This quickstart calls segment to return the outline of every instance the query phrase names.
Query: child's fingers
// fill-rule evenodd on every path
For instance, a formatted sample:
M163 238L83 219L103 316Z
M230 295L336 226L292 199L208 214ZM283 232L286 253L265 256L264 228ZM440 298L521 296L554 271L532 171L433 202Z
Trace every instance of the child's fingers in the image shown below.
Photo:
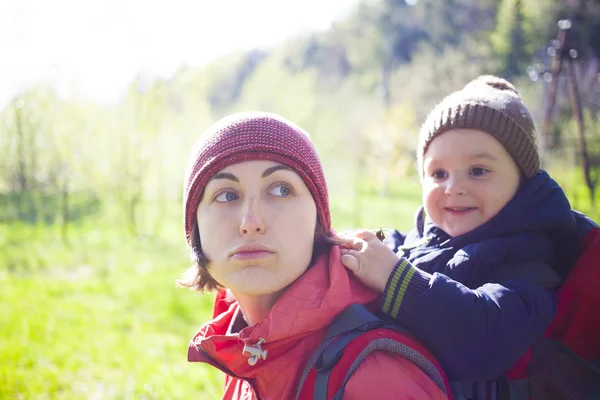
M353 241L351 237L343 236L338 236L337 239L342 245L349 245L354 242Z
M354 237L354 232L347 232L341 235L338 235L336 239L340 242L341 246L349 248L361 249L357 243L357 240L355 236Z
M357 258L350 254L344 254L346 255L342 255L341 260L342 264L350 270L355 273L358 271L359 267L359 263L357 259Z
M364 247L365 243L365 241L361 239L354 237L345 237L347 238L342 238L340 239L342 246L346 247L346 248L360 251Z
M356 250L352 249L342 248L341 251L342 256L347 255L349 255L357 259L359 259L362 252L361 250Z
M362 239L365 241L369 241L374 239L378 240L373 230L360 230L355 233L355 237Z

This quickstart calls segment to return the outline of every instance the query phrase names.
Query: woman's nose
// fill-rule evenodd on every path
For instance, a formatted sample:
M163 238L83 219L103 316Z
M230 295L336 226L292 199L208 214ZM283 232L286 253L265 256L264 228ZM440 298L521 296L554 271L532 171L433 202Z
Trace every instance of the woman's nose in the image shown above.
M264 233L265 229L265 226L263 221L259 214L258 209L256 202L251 200L244 206L242 218L240 226L240 235L244 235L258 233Z

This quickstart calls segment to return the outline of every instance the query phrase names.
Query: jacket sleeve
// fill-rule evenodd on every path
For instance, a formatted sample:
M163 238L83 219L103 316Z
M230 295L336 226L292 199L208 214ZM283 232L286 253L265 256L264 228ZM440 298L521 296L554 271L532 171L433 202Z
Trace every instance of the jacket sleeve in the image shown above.
M343 400L386 399L447 399L447 397L437 385L416 365L399 355L376 351L367 357L359 366L347 383L343 396Z
M390 317L409 329L438 359L451 381L460 380L492 380L504 374L547 329L555 313L555 291L526 279L512 279L497 283L489 283L475 289L470 288L439 273L429 274L413 266L405 259L401 259L390 276L381 303L381 310L385 316ZM534 261L519 266L529 268Z

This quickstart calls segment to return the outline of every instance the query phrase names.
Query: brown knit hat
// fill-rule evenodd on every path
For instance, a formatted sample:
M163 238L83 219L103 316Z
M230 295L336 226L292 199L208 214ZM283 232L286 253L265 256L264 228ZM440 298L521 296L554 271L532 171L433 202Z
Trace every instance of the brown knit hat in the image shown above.
M183 199L186 241L191 244L198 205L207 182L220 170L230 165L251 160L268 160L287 165L300 175L310 191L316 204L318 217L324 229L329 232L331 224L327 188L321 164L317 154L309 137L301 128L277 115L268 113L250 112L252 113L237 113L216 122L198 139L190 154L186 173Z
M417 153L419 172L423 174L423 159L429 145L434 138L447 131L454 129L477 129L490 134L496 139L501 142L513 158L526 178L530 178L536 175L540 168L540 162L537 146L537 136L532 116L513 85L504 79L493 76L485 75L477 78L466 85L462 90L452 93L439 103L428 116L420 131Z

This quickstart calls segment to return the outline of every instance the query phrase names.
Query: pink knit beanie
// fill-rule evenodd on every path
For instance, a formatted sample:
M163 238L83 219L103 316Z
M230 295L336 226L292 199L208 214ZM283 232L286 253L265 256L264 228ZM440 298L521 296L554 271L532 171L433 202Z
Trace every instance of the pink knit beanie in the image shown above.
M230 165L251 160L270 160L291 167L303 180L314 198L320 223L327 232L331 226L327 188L320 160L307 133L294 124L275 114L253 112L251 113L237 113L216 122L198 139L190 154L186 173L183 199L185 232L188 243L192 246L192 238L198 205L207 182L220 170Z

